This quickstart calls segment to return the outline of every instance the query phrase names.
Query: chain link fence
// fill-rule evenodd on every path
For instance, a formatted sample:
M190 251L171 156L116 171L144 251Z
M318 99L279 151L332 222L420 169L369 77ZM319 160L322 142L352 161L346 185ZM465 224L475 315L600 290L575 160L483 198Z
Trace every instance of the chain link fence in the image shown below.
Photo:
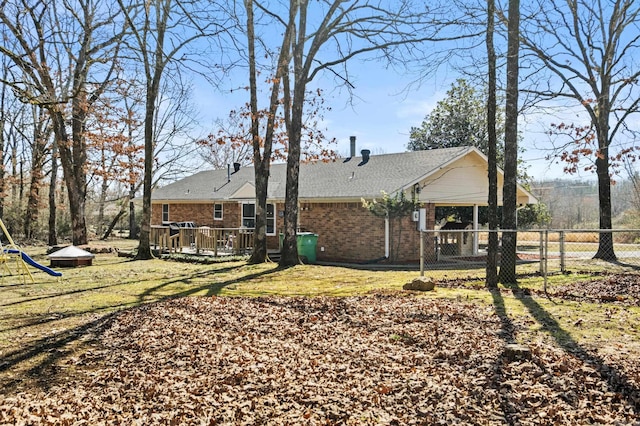
M422 240L420 257L421 271L427 275L444 276L447 270L465 270L468 276L484 278L488 254L487 250L490 232L497 233L498 246L497 259L499 269L503 260L502 249L503 235L508 232L516 235L515 282L519 276L538 274L545 277L551 274L557 274L582 271L597 272L620 272L640 269L640 230L559 230L555 229L528 231L494 231L465 229L457 230L422 231Z

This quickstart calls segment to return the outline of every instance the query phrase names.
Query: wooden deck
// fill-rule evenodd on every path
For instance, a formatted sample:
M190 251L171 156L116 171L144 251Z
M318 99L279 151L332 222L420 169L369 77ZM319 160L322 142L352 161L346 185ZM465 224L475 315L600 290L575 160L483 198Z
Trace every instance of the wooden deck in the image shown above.
M150 243L156 249L165 253L186 253L207 254L217 256L249 254L253 247L253 229L245 228L215 228L205 227L172 229L168 226L151 226Z

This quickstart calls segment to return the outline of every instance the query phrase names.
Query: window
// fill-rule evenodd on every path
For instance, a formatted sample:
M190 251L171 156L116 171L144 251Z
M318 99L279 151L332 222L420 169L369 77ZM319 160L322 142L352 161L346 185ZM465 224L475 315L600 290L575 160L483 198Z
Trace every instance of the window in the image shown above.
M249 228L255 228L255 204L251 203L242 204L242 227Z
M223 220L223 205L221 204L214 204L214 216L213 214L214 220Z
M275 235L275 205L273 204L267 204L266 207L267 212L266 217L266 234L269 235Z
M162 204L162 222L165 223L169 222L169 205L167 204Z
M255 203L247 203L242 205L242 227L251 228L255 228ZM275 214L276 210L275 208L275 204L267 204L266 209L266 235L275 235L276 231L276 227Z

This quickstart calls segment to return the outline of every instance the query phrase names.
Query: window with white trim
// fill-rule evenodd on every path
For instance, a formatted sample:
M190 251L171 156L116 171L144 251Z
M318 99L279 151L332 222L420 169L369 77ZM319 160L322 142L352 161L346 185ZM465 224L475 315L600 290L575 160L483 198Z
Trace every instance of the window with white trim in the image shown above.
M256 211L254 203L243 203L242 206L242 227L249 228L255 228L255 211ZM275 220L275 204L266 204L266 234L271 236L275 235L276 231Z
M244 228L255 228L255 203L243 203L242 206L242 217L241 226Z
M275 204L267 204L266 207L267 212L266 213L266 234L269 235L275 235Z
M218 203L214 204L214 212L213 216L214 220L223 220L223 204L219 204Z
M165 223L169 222L169 204L162 204L162 222Z

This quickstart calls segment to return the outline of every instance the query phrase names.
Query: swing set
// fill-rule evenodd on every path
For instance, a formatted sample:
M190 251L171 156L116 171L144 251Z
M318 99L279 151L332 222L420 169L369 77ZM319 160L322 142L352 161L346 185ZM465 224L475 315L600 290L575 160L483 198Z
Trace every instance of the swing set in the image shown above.
M26 276L30 277L32 284L34 280L33 276L28 266L29 265L45 272L52 276L59 277L63 275L59 272L55 271L37 262L16 245L13 239L1 219L0 220L0 228L8 243L7 247L2 245L2 240L0 237L0 262L8 275L13 275L8 265L8 264L12 257L15 257L18 273L23 276L23 280L26 281ZM3 274L1 278L5 278Z

